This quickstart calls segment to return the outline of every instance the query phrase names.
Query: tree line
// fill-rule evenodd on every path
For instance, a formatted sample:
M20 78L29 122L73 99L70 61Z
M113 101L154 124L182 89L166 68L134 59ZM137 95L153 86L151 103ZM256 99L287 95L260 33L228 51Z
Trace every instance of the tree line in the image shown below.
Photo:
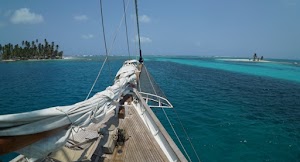
M21 45L18 44L14 45L10 43L3 45L0 44L0 53L2 60L18 60L39 59L62 59L63 53L63 51L59 51L59 45L55 45L55 43L53 42L49 43L46 38L45 40L44 38L44 42L39 42L38 38L34 41L31 41L31 42L23 40Z
M262 55L261 58L258 57L256 53L254 53L253 57L253 61L259 61L264 59L264 57Z

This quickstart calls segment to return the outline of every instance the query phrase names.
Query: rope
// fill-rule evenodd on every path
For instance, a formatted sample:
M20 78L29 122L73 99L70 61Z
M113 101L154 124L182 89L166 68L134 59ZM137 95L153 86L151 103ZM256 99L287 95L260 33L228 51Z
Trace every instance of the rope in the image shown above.
M87 96L85 100L87 100L89 97L96 83L99 78L103 68L108 58L109 57L106 57L103 63L102 64L102 65L95 80Z
M174 111L181 126L186 136L187 137L190 144L199 162L200 162L200 159L193 145L189 136L186 131L186 130L183 125L175 109L172 110Z
M104 42L105 48L106 59L108 56L107 44L105 32L104 19L103 13L102 0L100 0L100 5L101 19L102 29ZM108 62L109 74L111 81L112 79L111 69L110 66L109 61Z
M177 133L172 124L167 114L163 108L162 107L163 112L166 117L167 121L168 121L176 137L182 148L187 156L190 162L191 161L192 161L189 156L189 155L186 150L181 141L178 135L177 134ZM147 75L149 80L154 92L155 92L155 95L157 95L157 94L154 87L149 75L148 71L145 65L144 63L144 65L146 72Z
M187 137L190 144L192 148L194 153L195 153L196 156L198 161L200 162L200 159L197 152L196 151L192 142L184 126L181 121L177 112L176 109L172 109L173 111L176 115L177 119L179 122L184 132L186 137ZM151 81L150 78L150 77L146 68L145 67L146 71L146 72L150 81ZM164 95L163 91L160 92L165 96L165 93ZM150 82L152 86L153 89L154 87L151 82ZM155 93L156 93L156 92L154 89Z
M123 22L124 18L125 20L125 15L124 13L118 27L115 32L114 38L112 42L112 44L108 51L108 54L110 54L112 50L117 36L119 32ZM126 13L128 7L128 3L125 10ZM129 4L129 1L128 2Z
M102 73L102 70L108 58L107 44L106 41L105 29L104 22L103 13L102 4L102 0L100 0L100 4L101 20L102 30L104 42L106 56L104 62L103 62L101 67L95 80L94 81L94 82L85 100L87 100L89 97L91 93L94 88L94 87L97 82L99 78L101 73ZM109 73L110 71L110 65L109 67ZM111 74L110 72L110 76L111 78Z
M99 78L103 68L106 62L108 62L109 65L108 59L108 55L109 56L112 50L117 36L119 32L123 21L125 17L125 15L124 13L123 16L119 24L119 25L114 34L114 38L111 45L109 49L107 49L106 37L105 32L104 22L102 6L102 0L100 0L101 19L102 24L102 28L104 43L105 47L106 55L105 59L102 65L94 82L85 100L87 100L89 97L93 89ZM109 71L111 80L112 80L112 78L110 66L109 67ZM128 0L127 5L125 10L125 14L126 12L128 7L129 2Z
M117 29L116 29L113 41L108 53L110 54L111 51L114 45L117 35L119 32L122 25L124 19L126 19L126 15L125 14L127 10L129 2L128 0L127 5L125 9L125 12L124 12L121 20Z
M157 93L150 78L148 71L145 65L144 66L144 67L146 71L146 73L150 82L150 83L155 94L156 96L157 94Z
M130 50L129 43L128 35L128 31L127 27L128 29L127 25L126 12L127 6L126 8L125 5L125 0L123 0L123 8L125 17L125 21L126 33L127 43L127 47L129 58L130 60ZM127 1L127 5L128 7L129 1L129 0Z
M63 113L67 116L68 120L70 121L72 126L74 125L74 122L70 119L69 114L58 108L56 108L57 110Z

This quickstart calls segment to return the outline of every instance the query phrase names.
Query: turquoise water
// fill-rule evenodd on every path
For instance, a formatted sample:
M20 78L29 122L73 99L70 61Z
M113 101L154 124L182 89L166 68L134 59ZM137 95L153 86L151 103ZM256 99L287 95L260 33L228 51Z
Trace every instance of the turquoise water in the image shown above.
M299 64L293 64L298 61L273 60L269 63L228 62L212 58L152 57L145 60L146 65L175 108L166 110L193 161L197 161L176 117L175 110L178 114L190 137L202 161L299 161L300 157L300 69ZM82 58L74 60L41 61L35 62L0 62L0 114L14 113L35 110L51 106L72 104L79 101L84 100L102 62L103 58ZM109 75L108 67L106 67L102 75L93 92L100 91L113 82ZM178 143L160 109L153 109L174 140ZM109 61L112 70L111 74L114 75L120 67L124 59L120 57ZM16 154L11 154L0 157L4 162Z
M228 71L254 75L261 76L267 76L275 78L288 80L295 81L300 83L300 76L299 65L297 64L293 64L288 62L284 63L277 61L270 62L266 63L262 62L235 62L223 61L219 59L214 59L213 62L209 61L206 59L185 59L159 58L158 61L163 61L172 62L180 64L195 66L199 67L210 68Z

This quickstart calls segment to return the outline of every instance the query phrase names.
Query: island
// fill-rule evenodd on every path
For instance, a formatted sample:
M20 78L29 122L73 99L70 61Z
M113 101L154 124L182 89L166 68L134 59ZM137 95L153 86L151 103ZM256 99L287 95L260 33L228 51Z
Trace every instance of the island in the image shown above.
M50 59L62 59L63 55L63 51L59 51L59 45L57 45L53 42L49 43L46 38L43 42L41 42L37 39L34 41L25 41L23 40L21 45L17 44L15 45L10 43L3 45L0 44L0 56L3 62L4 61L8 61L25 60L29 60Z
M259 58L256 53L254 53L253 58L252 62L253 61L261 61L265 58L262 56Z
M254 63L259 62L263 63L272 62L267 60L266 59L265 61L264 56L259 57L255 52L253 55L253 59L249 58L248 59L244 58L224 58L218 59L216 60L227 61L242 62L252 62Z

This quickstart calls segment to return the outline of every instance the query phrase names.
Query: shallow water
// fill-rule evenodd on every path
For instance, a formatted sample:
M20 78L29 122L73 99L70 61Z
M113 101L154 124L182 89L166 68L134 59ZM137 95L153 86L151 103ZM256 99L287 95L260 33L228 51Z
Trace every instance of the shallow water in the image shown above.
M193 161L198 161L193 153L188 141L183 132L176 116L176 111L192 141L201 161L296 161L300 159L300 67L277 60L270 63L249 63L221 61L214 58L194 58L186 59L180 58L152 57L145 60L146 65L175 108L166 110L185 147ZM85 59L30 62L18 62L0 63L0 114L14 113L35 110L52 106L72 104L79 101L84 100L94 80L104 58ZM100 91L112 83L107 66L102 73L93 93ZM174 140L178 143L168 123L160 109L153 109ZM114 76L125 58L116 58L110 62L112 76ZM0 158L5 161L11 158L7 155Z

